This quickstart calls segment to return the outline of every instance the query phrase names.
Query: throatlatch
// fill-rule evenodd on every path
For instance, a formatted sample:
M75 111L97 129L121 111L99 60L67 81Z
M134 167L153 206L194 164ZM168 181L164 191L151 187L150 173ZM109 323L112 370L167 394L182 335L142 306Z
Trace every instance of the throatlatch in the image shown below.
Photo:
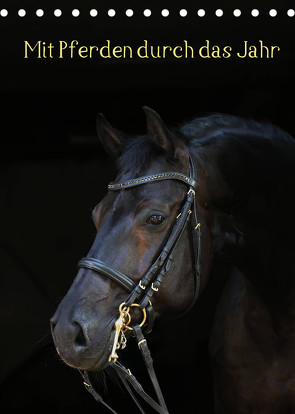
M110 362L141 412L145 412L133 393L132 389L136 392L152 407L160 414L169 414L154 370L152 358L145 338L143 334L143 328L148 334L152 329L154 316L151 299L159 289L164 278L171 266L177 246L191 216L193 217L195 262L195 290L193 299L187 311L191 309L198 297L200 285L200 241L201 233L196 211L195 194L197 188L196 175L193 162L190 156L189 163L189 177L184 174L176 172L166 172L137 178L119 183L110 183L107 188L111 191L117 191L161 180L178 180L188 185L188 191L181 211L176 218L175 223L165 245L160 254L137 285L127 276L106 264L94 258L88 257L81 259L78 264L78 268L87 268L102 274L116 282L130 293L127 299L119 307L119 316L114 325L114 339L112 351L109 357ZM129 329L136 339L158 399L158 403L147 394L131 372L118 362L117 350L125 348L127 340L125 334ZM100 395L96 392L91 383L88 375L85 371L82 375L86 388L94 397L98 401L102 403L114 413L117 414L109 405L105 403ZM134 326L131 325L132 319L130 313L131 307L138 307L142 312L142 322Z

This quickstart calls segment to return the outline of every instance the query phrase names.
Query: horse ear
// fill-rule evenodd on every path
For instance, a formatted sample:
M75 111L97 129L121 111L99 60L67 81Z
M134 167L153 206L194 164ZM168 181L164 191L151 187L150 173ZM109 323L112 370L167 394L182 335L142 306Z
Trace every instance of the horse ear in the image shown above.
M122 151L122 146L121 135L119 131L112 127L110 123L106 119L103 114L99 113L97 116L97 131L100 141L103 146L105 150L110 156L114 160L118 158Z
M146 106L143 109L145 113L147 122L147 126L148 134L150 139L160 150L164 152L166 156L170 159L180 158L186 153L184 144L178 139L172 133L165 125L160 116L153 110ZM181 154L178 153L181 152Z

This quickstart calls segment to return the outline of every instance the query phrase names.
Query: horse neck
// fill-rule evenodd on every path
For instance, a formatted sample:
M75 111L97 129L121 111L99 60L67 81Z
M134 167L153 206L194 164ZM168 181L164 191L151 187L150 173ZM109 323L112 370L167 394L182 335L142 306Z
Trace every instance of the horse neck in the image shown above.
M214 218L210 220L216 223L221 216L220 229L225 224L221 221L226 219L242 236L242 242L237 244L230 252L232 260L261 296L271 306L292 306L295 294L295 267L293 263L295 224L294 216L295 204L292 190L295 185L295 179L291 163L287 162L284 153L280 155L278 149L266 142L258 141L234 142L234 146L225 146L200 148L194 152L194 157L199 167L199 176L200 186L205 187L204 194L207 204L211 207ZM225 232L229 230L225 227Z

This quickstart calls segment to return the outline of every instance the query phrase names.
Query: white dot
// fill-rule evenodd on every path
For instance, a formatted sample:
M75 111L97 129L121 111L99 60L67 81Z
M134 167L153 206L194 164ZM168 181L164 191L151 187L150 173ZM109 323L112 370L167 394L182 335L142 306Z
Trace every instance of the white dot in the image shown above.
M186 17L188 13L186 9L181 9L179 13L181 17Z
M2 9L0 12L1 17L5 17L9 14L8 13L7 9Z
M217 9L215 13L217 17L222 17L223 15L223 10L219 9Z
M132 9L128 9L127 11L126 9L126 16L128 17L132 17L134 13Z
M6 17L8 15L8 11L6 9L2 9L1 11L0 9L0 16L2 17Z
M197 13L199 17L204 17L205 15L205 10L203 9L199 9Z
M290 9L287 11L287 15L290 17L294 17L295 13L295 10L294 9Z
M26 11L24 9L20 9L18 12L18 14L20 17L24 17L26 15Z
M145 9L143 13L145 17L150 17L151 15L151 10L149 9Z
M169 15L169 10L167 9L163 9L161 13L163 17L168 17Z
M240 17L241 15L241 10L239 9L235 9L233 12L234 16L236 17Z
M259 10L255 9L254 8L251 12L251 15L254 17L258 17L259 15Z
M72 12L72 16L74 17L78 17L80 15L80 11L77 9L73 9Z
M54 9L54 13L55 17L60 17L62 15L62 11L60 9L56 9L55 11Z
M38 17L42 17L44 15L44 11L42 9L38 9L36 12L36 14Z
M269 14L271 17L275 17L277 15L277 11L275 9L271 9L269 12Z
M108 12L108 16L110 17L114 17L116 13L117 12L113 9L109 9Z
M98 11L95 9L91 9L90 12L90 16L92 17L96 17L98 15Z

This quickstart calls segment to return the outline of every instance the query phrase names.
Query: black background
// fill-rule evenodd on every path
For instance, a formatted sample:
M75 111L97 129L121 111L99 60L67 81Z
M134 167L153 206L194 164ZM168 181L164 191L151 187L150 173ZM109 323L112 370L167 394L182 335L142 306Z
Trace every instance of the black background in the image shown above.
M31 412L71 412L77 408L105 411L96 405L84 390L77 373L59 361L49 340L41 339L48 335L48 320L74 278L78 259L86 254L94 237L94 227L91 221L91 210L104 194L107 182L115 176L114 168L96 139L95 120L97 112L103 112L115 127L130 133L142 133L146 130L142 106L147 105L158 111L167 124L176 125L195 116L213 112L228 113L273 122L294 135L294 18L287 17L287 10L292 6L292 2L244 2L164 2L78 2L42 2L26 1L25 5L12 1L5 1L0 6L9 10L8 16L0 19L1 174L0 178L1 220L0 261L1 265L0 314L1 330L0 353L1 412L19 412L27 408ZM157 324L151 343L163 388L172 412L190 411L202 405L202 412L212 412L212 388L207 350L207 343L216 303L226 276L226 265L223 272L213 275L209 285L192 315L175 321L165 321ZM77 39L81 45L99 44L109 39L115 44L135 45L145 39L154 44L180 44L185 39L196 48L209 39L212 44L229 45L238 49L245 39L256 44L260 38L267 44L280 45L281 51L276 59L182 59L148 60L50 59L24 58L24 40L53 42ZM19 7L27 10L27 17L21 18L16 14ZM37 8L44 8L45 17L39 18L34 14ZM242 9L242 16L236 19L231 12L236 8ZM63 11L62 17L56 18L52 13L56 7ZM224 9L224 16L219 18L214 15L216 8ZM170 17L164 18L160 13L164 7L170 10ZM261 10L258 18L251 17L250 12L254 8ZM151 9L153 15L147 19L142 13L145 8ZM92 7L100 12L96 18L88 16ZM111 18L106 15L109 8L116 9L116 16ZM196 15L199 8L206 9L206 16L201 18ZM183 18L178 15L181 8L187 8L188 16ZM272 19L268 13L273 6L279 15ZM131 19L124 14L128 7L135 11ZM77 7L81 13L76 19L70 11ZM127 401L122 399L123 412L127 412Z

